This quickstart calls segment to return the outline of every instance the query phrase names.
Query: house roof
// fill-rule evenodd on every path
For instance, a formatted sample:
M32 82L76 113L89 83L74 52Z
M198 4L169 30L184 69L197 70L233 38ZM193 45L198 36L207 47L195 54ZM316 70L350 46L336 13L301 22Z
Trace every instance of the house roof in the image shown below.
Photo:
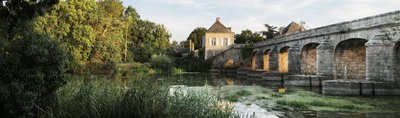
M217 33L228 32L232 32L230 27L226 27L220 22L220 18L219 17L215 20L217 21L206 31L209 32Z
M286 35L301 31L305 30L304 29L304 27L295 22L291 22L283 31L282 34Z

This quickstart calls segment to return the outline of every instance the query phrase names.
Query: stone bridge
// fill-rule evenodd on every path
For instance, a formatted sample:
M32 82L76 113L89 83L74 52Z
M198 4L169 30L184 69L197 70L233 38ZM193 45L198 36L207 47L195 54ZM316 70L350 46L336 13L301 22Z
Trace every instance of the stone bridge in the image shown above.
M400 10L392 12L351 21L334 24L317 28L280 37L254 44L254 48L251 60L251 68L254 70L263 71L267 73L272 73L276 72L294 75L311 75L336 80L347 80L367 83L371 81L376 82L385 82L396 83L400 82ZM324 89L329 87L329 82L324 82ZM335 94L342 91L338 90L330 93ZM340 86L332 88L332 90L337 90ZM397 83L394 87L400 88ZM324 92L330 92L328 89Z

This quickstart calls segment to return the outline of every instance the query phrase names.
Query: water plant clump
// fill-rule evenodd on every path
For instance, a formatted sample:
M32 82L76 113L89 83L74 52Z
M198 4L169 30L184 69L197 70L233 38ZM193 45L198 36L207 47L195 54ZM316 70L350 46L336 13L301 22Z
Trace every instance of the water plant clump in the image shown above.
M227 103L224 103L212 95L204 92L190 92L186 94L178 93L170 93L167 85L161 81L154 79L134 79L121 82L118 80L111 80L99 77L92 77L88 78L82 77L78 77L75 79L71 79L68 84L57 91L57 96L58 100L54 101L55 107L50 111L46 111L43 117L51 116L58 117L94 117L98 118L107 117L115 117L119 118L130 117L164 117L179 118L194 117L198 118L207 117L218 117L227 118L231 116L233 106ZM187 112L189 111L197 111L195 112Z

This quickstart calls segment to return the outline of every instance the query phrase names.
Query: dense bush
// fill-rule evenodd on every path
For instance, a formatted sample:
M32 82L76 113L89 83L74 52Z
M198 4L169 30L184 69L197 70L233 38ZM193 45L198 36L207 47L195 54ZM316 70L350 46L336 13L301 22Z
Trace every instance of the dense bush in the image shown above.
M152 68L158 70L156 71L161 71L161 73L166 74L172 73L173 71L173 69L175 65L174 66L174 61L170 58L168 56L162 55L158 55L156 56L152 56L152 58L150 60L150 65Z
M117 70L116 69L116 62L115 62L111 60L107 60L106 62L97 62L91 63L87 65L86 66L85 73L95 75L103 75L108 77L111 78L115 75Z
M39 35L33 35L31 36L27 36L21 39L17 39L13 41L2 40L3 43L0 46L0 90L1 97L0 98L0 113L4 117L20 117L18 116L27 117L32 116L42 109L46 109L45 105L41 103L44 99L51 98L54 92L66 82L65 77L66 77L65 73L67 61L66 53L61 49L59 43L50 41L48 37Z
M198 57L191 53L188 55L181 58L176 59L175 62L177 66L178 67L184 69L185 71L192 72L208 72L211 67L211 60L205 60L204 57L204 49L200 49L199 51L199 55Z

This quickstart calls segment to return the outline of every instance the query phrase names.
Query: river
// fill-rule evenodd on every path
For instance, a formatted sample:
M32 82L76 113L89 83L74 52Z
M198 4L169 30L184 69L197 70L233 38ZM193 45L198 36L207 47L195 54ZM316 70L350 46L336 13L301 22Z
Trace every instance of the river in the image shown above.
M328 111L320 110L322 111L306 110L302 110L288 109L266 104L257 100L238 100L240 101L233 102L234 106L234 112L239 114L241 117L254 118L320 118L336 118L340 117L351 118L400 118L400 112L383 113L369 112L360 112ZM251 80L244 78L240 78L225 76L212 76L208 74L186 74L182 75L169 77L159 77L170 81L173 89L180 88L184 88L188 90L193 89L197 90L200 88L214 94L220 94L229 91L240 91L242 88L251 91L261 91L264 89L273 90L279 87L282 84L279 82L271 82L257 81ZM299 90L309 91L314 92L319 94L321 89L319 88L310 88L290 87L286 87L288 93L289 92Z

